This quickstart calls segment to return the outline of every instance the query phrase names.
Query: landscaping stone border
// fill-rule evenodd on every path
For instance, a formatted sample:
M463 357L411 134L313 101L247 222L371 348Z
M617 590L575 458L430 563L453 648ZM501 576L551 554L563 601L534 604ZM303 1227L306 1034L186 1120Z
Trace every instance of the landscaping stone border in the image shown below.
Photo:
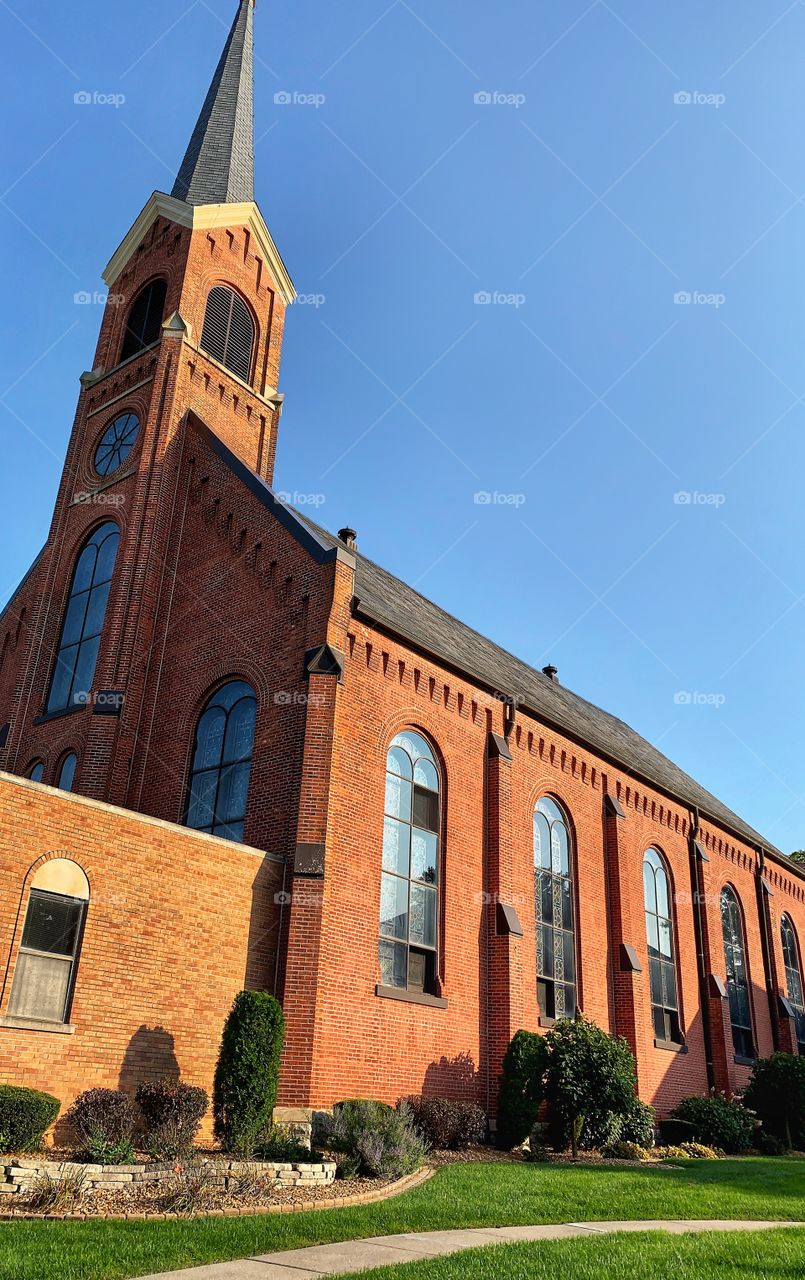
M16 1159L2 1166L4 1178L0 1183L0 1194L16 1194L27 1190L37 1177L47 1174L56 1179L80 1171L84 1173L86 1190L91 1193L98 1190L116 1190L130 1186L158 1183L171 1177L175 1173L177 1162L120 1165L105 1166L87 1163ZM251 1171L271 1181L278 1188L327 1185L335 1180L336 1164L329 1161L314 1163L288 1163L273 1161L211 1160L205 1161L216 1170L211 1184L228 1189L231 1181L246 1171Z
M85 1211L51 1214L0 1213L0 1221L51 1220L142 1220L165 1221L210 1218L245 1217L347 1207L382 1201L403 1193L429 1180L434 1175L435 1169L425 1167L380 1189L347 1196L277 1204L227 1209L204 1210L191 1215L159 1212L126 1212L94 1213ZM285 1169L275 1163L265 1167L281 1171L296 1170L303 1174L309 1169L326 1169L326 1183L306 1177L297 1183L275 1181L278 1187L301 1186L321 1186L334 1181L335 1165L326 1161L324 1166L290 1165ZM237 1169L254 1168L255 1162L231 1162L226 1166L233 1175ZM41 1165L37 1169L59 1170L65 1168L65 1164ZM120 1182L111 1181L105 1184L107 1189L123 1186ZM68 1168L101 1169L101 1166L83 1166L69 1165ZM131 1175L133 1166L119 1166L114 1169L124 1169ZM161 1173L172 1171L173 1166L161 1166ZM8 1193L9 1188L0 1183L0 1191ZM5 1166L23 1171L22 1165ZM110 1173L114 1168L108 1168L102 1172ZM142 1166L143 1171L150 1166Z

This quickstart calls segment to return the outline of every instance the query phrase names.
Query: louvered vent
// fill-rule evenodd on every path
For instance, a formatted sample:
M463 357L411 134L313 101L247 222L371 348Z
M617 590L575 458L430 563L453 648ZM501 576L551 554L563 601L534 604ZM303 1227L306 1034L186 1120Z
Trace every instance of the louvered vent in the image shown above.
M223 286L215 286L209 293L201 340L201 347L245 382L250 381L254 335L254 324L250 313L245 303L234 291Z

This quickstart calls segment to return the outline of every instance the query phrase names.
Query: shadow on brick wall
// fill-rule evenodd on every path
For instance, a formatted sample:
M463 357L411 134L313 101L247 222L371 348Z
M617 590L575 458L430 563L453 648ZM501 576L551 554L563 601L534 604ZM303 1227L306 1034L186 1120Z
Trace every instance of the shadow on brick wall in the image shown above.
M130 1094L134 1093L138 1085L145 1081L166 1080L177 1081L180 1077L180 1071L175 1052L173 1035L161 1027L150 1028L142 1024L132 1036L126 1050L120 1071L118 1088Z
M461 1053L452 1058L443 1057L437 1062L430 1063L426 1071L422 1087L422 1095L428 1097L442 1097L458 1100L477 1101L480 1084L479 1074L472 1056L468 1053Z

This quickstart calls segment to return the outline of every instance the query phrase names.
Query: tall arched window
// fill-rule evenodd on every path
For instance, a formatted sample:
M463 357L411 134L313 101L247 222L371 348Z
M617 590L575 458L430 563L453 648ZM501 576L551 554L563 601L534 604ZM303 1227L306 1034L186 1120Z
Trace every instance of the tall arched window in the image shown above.
M135 355L159 339L166 299L167 285L164 280L155 280L146 286L136 298L130 310L124 334L120 357L121 362Z
M420 734L406 729L395 737L387 753L380 923L379 959L383 986L437 995L438 886L441 824L439 771L432 747Z
M70 752L64 757L60 768L57 786L64 791L71 792L73 787L78 760L77 756L74 752Z
M211 290L208 297L200 344L203 350L217 360L245 382L250 382L255 331L251 312L241 297L234 290L217 284Z
M83 870L71 860L59 858L45 863L38 869L32 881L19 951L16 962L7 1013L12 1017L40 1022L64 1023L68 1020L85 915L89 896L89 883Z
M42 782L44 777L45 767L44 762L40 760L29 766L27 777L36 782Z
M256 723L257 703L253 689L245 682L233 681L219 689L208 701L197 726L190 777L186 825L222 838L241 842L243 838Z
M85 703L92 686L120 535L117 524L108 522L95 529L82 550L75 568L61 633L46 711L52 713Z
M651 848L644 854L643 869L644 895L649 963L650 989L653 1021L655 1036L660 1041L682 1043L678 1003L675 948L671 906L670 880L662 857L656 849Z
M781 930L786 982L787 997L794 1009L799 1054L805 1055L805 997L803 990L802 974L797 936L790 918L784 915L781 922Z
M721 891L721 909L728 991L734 1050L736 1055L749 1059L755 1056L754 1036L752 1025L750 991L742 915L740 905L734 890L726 885Z
M546 1020L576 1016L576 964L571 839L565 814L555 800L544 796L537 804L534 815L534 844L537 988L540 1013Z

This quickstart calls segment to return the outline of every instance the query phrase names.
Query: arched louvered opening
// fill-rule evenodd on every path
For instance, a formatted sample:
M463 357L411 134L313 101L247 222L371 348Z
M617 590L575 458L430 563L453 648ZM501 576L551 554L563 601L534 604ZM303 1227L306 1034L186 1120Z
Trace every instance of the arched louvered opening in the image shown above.
M217 285L212 288L208 297L201 341L201 348L222 364L244 382L250 382L255 334L254 320L247 306L240 296L228 287Z
M135 355L158 340L166 302L167 286L165 280L155 280L145 287L136 298L130 310L124 334L120 357L121 362Z

